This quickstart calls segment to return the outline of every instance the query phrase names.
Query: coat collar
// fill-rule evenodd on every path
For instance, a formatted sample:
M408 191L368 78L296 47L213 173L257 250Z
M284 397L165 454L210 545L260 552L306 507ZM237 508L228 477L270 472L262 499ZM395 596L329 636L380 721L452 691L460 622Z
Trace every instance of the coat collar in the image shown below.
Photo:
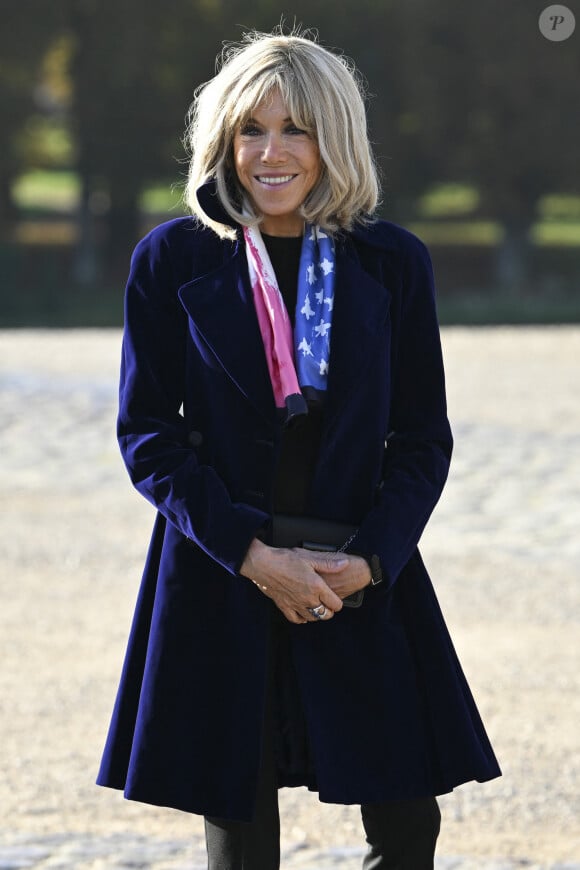
M200 206L207 216L213 221L229 226L238 230L239 226L228 213L224 207L219 197L216 184L215 179L210 179L196 190L196 197Z
M205 262L206 272L179 288L179 296L204 343L237 387L262 415L271 423L277 422L276 409L250 285L243 242L239 239L235 244L216 245L214 254ZM374 272L372 264L377 261L377 256L367 256L366 246L377 247L373 234L362 228L356 233L339 235L336 245L336 277L328 387L325 415L329 423L336 417L368 367L384 329L390 305L391 291ZM210 183L198 191L198 200L211 218L223 222L225 213L217 197L214 184ZM380 248L388 247L383 239Z

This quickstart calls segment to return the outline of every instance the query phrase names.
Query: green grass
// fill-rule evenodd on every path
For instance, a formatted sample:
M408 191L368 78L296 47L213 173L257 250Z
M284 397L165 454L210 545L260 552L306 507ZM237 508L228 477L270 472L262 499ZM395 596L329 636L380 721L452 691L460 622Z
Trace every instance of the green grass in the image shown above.
M35 170L20 177L13 186L13 195L17 206L23 213L56 212L60 214L73 212L78 208L80 193L80 180L74 172L64 171ZM182 195L182 186L178 183L170 184L158 183L147 188L141 196L140 205L144 214L161 214L174 212L179 213L183 212Z
M479 193L475 187L469 185L457 183L435 184L420 197L417 204L419 216L426 219L463 216L474 212L478 206L480 198Z
M434 221L416 221L408 223L408 228L422 239L428 245L442 244L447 245L471 245L492 246L497 244L501 239L503 232L500 223L492 221L469 221L465 220L440 222Z
M48 284L22 290L17 294L0 299L0 328L42 327L47 328L61 328L88 327L92 328L121 327L123 320L123 286L120 281L118 286L101 286L89 289L59 284L57 290Z
M530 234L532 243L538 246L545 246L576 247L580 246L580 222L551 220L542 223L538 222L532 226Z
M538 213L541 218L547 220L561 220L580 221L580 196L569 194L547 194L540 198L538 205Z
M486 247L498 245L503 240L504 232L501 222L487 221L469 221L417 221L408 223L408 228L419 236L427 245L482 246ZM532 244L539 247L580 247L580 222L550 220L535 223L531 226L529 236Z
M580 298L566 295L554 295L544 294L536 296L502 296L494 290L487 293L464 293L447 297L440 297L438 301L438 314L441 325L531 325L580 323Z
M172 185L168 184L158 184L150 187L142 193L140 200L140 205L141 209L144 214L165 214L169 215L173 213L177 216L185 212L185 207L183 201L183 186L177 182Z
M53 211L61 213L74 211L78 206L80 191L80 182L77 175L70 171L57 171L35 170L20 177L13 185L13 196L17 206L25 213L29 211Z

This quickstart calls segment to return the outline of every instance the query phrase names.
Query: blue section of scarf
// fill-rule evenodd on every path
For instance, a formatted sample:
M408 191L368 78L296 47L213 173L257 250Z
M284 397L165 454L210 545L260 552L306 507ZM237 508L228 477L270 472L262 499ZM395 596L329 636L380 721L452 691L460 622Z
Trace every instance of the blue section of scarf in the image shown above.
M327 388L330 353L331 330L334 301L335 267L335 252L333 240L318 226L306 224L299 268L297 303L295 315L294 338L295 359L298 381L306 398L315 399L317 393L325 392Z

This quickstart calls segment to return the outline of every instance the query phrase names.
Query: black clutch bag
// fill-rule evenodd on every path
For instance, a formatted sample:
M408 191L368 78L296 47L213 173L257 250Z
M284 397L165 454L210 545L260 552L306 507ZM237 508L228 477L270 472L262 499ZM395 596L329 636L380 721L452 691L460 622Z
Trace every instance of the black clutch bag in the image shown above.
M297 547L320 552L342 552L355 537L357 530L356 526L310 517L274 514L272 524L272 546L277 547L285 547L290 548ZM364 596L364 590L360 590L342 600L344 605L350 607L359 607L362 603Z

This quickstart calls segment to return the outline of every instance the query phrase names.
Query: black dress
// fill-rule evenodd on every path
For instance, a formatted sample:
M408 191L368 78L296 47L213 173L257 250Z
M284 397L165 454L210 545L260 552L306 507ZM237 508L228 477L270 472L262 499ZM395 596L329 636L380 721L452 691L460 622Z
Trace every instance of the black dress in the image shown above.
M322 424L322 406L310 404L308 415L296 418L292 424L283 431L280 457L274 486L273 507L274 512L295 515L305 515L310 485L318 453ZM265 245L271 260L288 313L294 326L300 256L302 244L302 238L268 236L263 234Z
M316 788L313 766L308 748L307 733L298 686L293 665L289 624L277 607L272 603L270 677L273 682L270 728L273 728L274 752L277 772L281 780L288 785L305 785ZM283 431L279 458L273 492L273 509L275 513L303 515L307 513L308 495L318 454L323 420L323 405L309 405L309 413L297 419ZM262 234L289 315L294 326L302 238L276 237Z

